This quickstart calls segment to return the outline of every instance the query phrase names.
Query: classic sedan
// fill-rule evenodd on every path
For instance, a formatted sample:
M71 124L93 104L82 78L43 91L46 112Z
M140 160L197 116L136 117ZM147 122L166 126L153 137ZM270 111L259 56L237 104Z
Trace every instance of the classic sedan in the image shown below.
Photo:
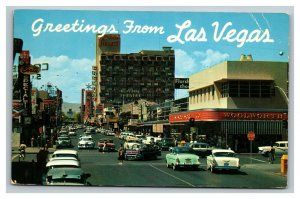
M81 137L78 143L78 149L94 149L95 147L95 142L92 138L91 136L84 136L82 137Z
M206 143L197 142L193 143L187 143L186 146L190 147L195 153L197 155L203 158L211 154L212 148Z
M179 169L181 167L190 167L196 169L198 169L200 165L200 160L199 156L196 155L191 148L187 147L174 147L170 149L170 154L169 152L166 156L166 163L168 168L172 166L173 170Z
M236 171L240 169L240 167L239 158L235 157L235 152L231 150L227 149L213 149L211 155L207 156L207 170L209 170L212 172L216 171L217 170L232 170Z
M58 137L56 143L56 148L63 148L72 147L72 143L70 138L66 136L61 136L63 137Z

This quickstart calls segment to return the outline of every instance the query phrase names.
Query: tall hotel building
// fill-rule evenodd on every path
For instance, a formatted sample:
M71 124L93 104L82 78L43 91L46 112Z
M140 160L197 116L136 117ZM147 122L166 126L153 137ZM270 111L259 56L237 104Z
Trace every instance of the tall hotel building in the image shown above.
M142 99L159 103L164 102L165 100L174 98L174 78L175 62L174 51L169 47L165 47L161 50L143 50L137 53L123 54L120 53L120 46L121 40L119 34L109 34L102 37L96 37L96 66L93 66L93 73L94 95L96 106L96 113L99 113L99 109L104 106L113 105L119 105L125 103L133 102Z

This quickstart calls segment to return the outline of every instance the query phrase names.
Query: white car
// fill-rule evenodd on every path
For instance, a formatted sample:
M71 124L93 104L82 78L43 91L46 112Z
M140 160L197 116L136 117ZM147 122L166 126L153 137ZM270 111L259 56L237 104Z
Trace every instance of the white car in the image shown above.
M85 136L81 137L78 143L78 149L94 149L95 147L95 142L91 136Z
M274 143L273 146L275 150L275 155L279 155L288 154L288 141L278 141ZM271 149L271 146L262 146L258 147L258 153L263 155L264 156L268 157Z
M49 161L50 161L55 158L64 158L69 157L76 158L79 162L80 160L78 156L78 152L76 150L66 149L61 149L63 150L58 150L54 151L52 155L50 156Z
M239 158L235 157L235 153L233 150L227 149L213 149L211 155L207 156L207 170L209 170L212 172L216 171L217 170L231 170L236 171L240 169L240 167Z
M54 168L80 168L80 164L79 161L75 160L53 160L49 161L46 165L46 169L47 171Z

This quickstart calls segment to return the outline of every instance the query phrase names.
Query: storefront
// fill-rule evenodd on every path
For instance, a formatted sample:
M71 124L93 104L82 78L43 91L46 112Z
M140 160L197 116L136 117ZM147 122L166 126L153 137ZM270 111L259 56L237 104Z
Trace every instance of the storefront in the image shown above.
M253 144L253 151L255 152L260 145L269 145L274 142L280 140L288 140L288 132L286 124L288 118L288 114L287 110L269 110L231 109L201 109L199 110L170 114L169 119L171 126L171 132L183 133L179 131L182 129L189 130L190 137L186 137L187 141L194 140L203 141L208 143L213 146L222 148L229 147L237 152L249 152L249 142L247 138L248 131L253 131L256 135ZM177 124L184 124L184 128L180 125Z

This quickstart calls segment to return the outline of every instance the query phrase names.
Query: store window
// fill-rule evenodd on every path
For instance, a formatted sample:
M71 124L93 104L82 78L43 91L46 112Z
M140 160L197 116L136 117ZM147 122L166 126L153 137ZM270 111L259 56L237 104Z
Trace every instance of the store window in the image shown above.
M257 80L259 81L251 80L242 80L240 81L233 81L223 82L221 85L221 96L224 97L246 97L263 98L272 97L270 96L275 96L274 83L273 81L265 80Z

